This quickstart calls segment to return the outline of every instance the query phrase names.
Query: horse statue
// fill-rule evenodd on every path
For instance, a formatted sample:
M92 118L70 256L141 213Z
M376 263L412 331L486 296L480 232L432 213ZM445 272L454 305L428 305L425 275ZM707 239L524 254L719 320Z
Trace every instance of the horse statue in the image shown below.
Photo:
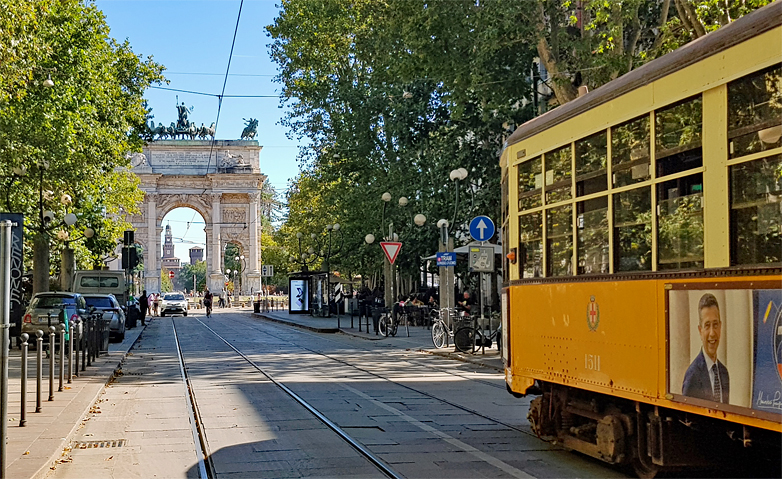
M198 130L198 137L203 140L208 139L214 136L215 132L215 124L213 121L210 127L205 127L203 123Z
M246 122L246 126L243 130L240 139L252 139L256 136L257 132L258 120L252 118L248 119L242 119Z

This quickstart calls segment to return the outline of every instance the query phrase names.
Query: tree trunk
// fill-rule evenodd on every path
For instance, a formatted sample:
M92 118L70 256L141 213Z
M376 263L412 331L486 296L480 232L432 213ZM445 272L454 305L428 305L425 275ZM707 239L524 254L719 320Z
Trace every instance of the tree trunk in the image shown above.
M49 272L50 268L49 259L49 238L47 234L38 232L34 238L33 267L33 294L40 292L49 292Z
M559 69L556 57L549 44L546 38L546 18L544 9L542 4L538 4L538 9L537 28L539 37L537 47L539 58L549 74L551 80L550 85L560 105L564 104L577 98L577 90L567 78L564 78Z

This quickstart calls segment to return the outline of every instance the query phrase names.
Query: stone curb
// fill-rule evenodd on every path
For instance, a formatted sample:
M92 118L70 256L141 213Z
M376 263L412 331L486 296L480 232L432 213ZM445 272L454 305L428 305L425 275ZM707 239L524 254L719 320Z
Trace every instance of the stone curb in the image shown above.
M473 364L498 371L503 372L503 368L485 362L480 358L476 356L468 356L453 352L442 351L434 351L421 348L406 348L409 350L441 357ZM371 341L375 341L385 339L384 337L374 338L361 335L335 328L318 328L290 321L286 321L268 316L263 313L253 313L253 316L259 317L274 322L312 331L326 333L340 333L361 339Z

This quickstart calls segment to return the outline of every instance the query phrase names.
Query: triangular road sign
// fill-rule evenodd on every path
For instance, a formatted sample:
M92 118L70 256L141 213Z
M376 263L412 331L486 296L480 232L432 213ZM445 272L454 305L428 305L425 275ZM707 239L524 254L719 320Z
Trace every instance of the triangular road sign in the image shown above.
M380 244L390 263L394 264L395 260L398 255L401 248L402 244L401 242L381 242Z

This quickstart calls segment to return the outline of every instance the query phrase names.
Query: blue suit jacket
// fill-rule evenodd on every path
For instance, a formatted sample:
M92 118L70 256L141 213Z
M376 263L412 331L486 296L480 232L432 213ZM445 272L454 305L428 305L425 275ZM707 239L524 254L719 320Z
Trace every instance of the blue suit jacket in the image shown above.
M683 395L713 401L713 391L703 351L702 350L690 365L687 370L683 381L682 390ZM718 359L717 364L722 390L722 403L729 403L730 384L728 370Z

